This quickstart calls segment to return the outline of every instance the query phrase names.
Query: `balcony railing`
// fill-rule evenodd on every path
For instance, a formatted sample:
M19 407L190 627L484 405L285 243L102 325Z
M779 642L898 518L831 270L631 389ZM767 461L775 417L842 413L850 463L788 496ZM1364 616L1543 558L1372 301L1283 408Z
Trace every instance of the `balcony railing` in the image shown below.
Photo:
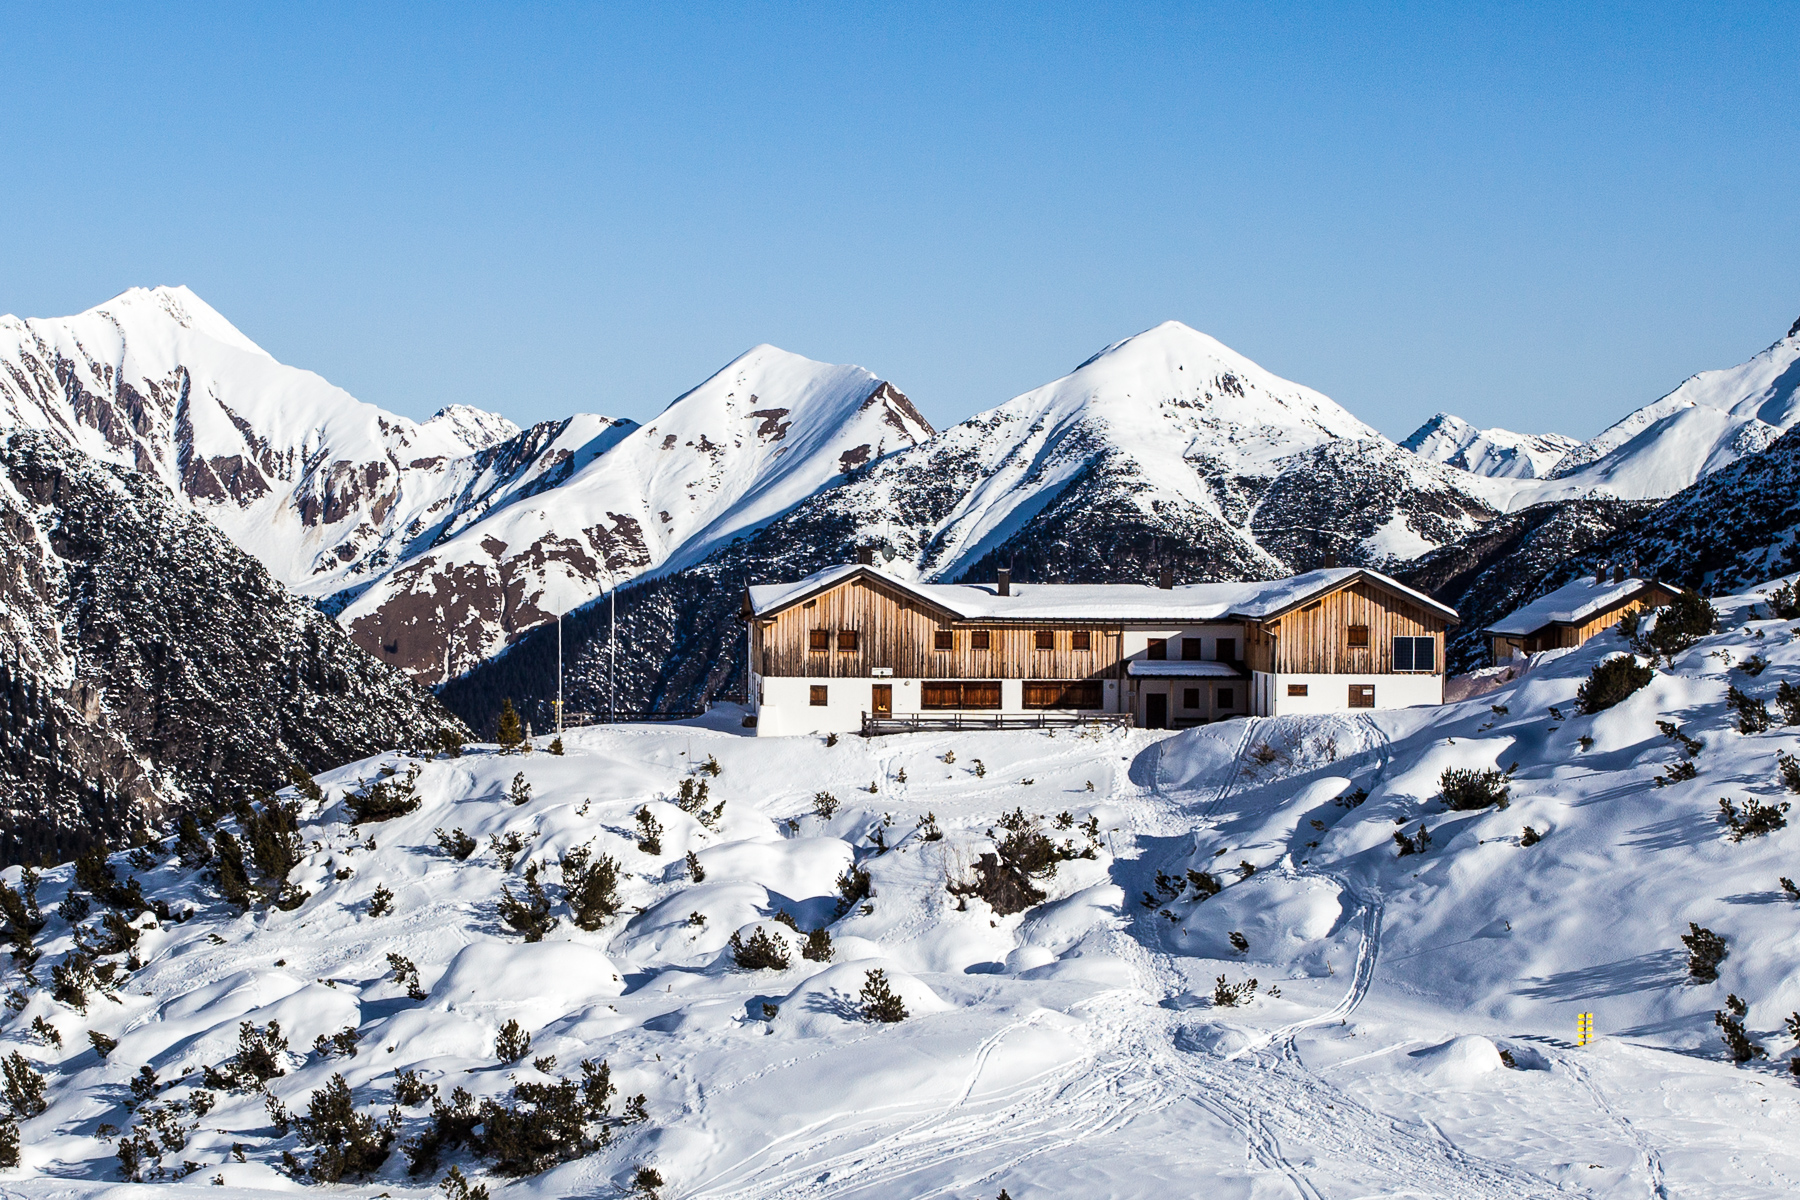
M879 715L862 712L862 734L866 737L908 732L958 730L988 730L1097 727L1130 728L1136 723L1132 713L1045 710L1031 713L1016 713L945 711Z

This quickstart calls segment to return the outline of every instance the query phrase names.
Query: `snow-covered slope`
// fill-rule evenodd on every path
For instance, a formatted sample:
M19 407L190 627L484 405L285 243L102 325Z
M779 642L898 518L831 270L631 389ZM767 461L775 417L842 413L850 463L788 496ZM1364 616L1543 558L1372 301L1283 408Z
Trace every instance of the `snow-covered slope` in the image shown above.
M173 842L111 864L185 921L138 915L130 933L90 930L86 960L60 907L73 881L67 866L45 873L37 974L82 988L23 987L0 1038L45 1075L47 1110L22 1122L25 1165L4 1180L19 1197L88 1196L117 1185L120 1138L143 1147L139 1172L215 1181L225 1196L292 1191L285 1173L344 1161L315 1142L333 1135L327 1085L340 1074L371 1146L396 1125L357 1194L425 1196L452 1165L495 1191L543 1197L608 1194L654 1168L668 1197L1166 1197L1172 1178L1194 1195L1669 1196L1747 1200L1790 1195L1800 1165L1786 1013L1800 1007L1790 827L1733 842L1717 802L1781 804L1780 756L1800 751L1800 726L1783 725L1777 688L1800 674L1800 623L1757 618L1754 595L1721 601L1726 629L1684 652L1615 708L1581 716L1575 694L1596 663L1626 648L1610 633L1474 703L1357 715L1227 722L1180 733L965 732L848 740L742 738L720 724L571 730L566 754L371 759L323 777L323 798L303 803L293 866L280 880L293 907L238 910ZM1075 855L1029 877L1042 899L1016 912L946 886L975 884L1014 827L1034 828ZM412 1176L401 1146L456 1125L455 1089L495 1102L485 1127ZM578 847L617 863L617 912L582 929L563 879L584 880ZM509 1182L499 1167L522 1141L489 1135L560 1104L545 1172ZM1506 806L1450 812L1439 794L1446 768L1507 771ZM263 1089L227 1087L242 1037L276 1021L287 1043ZM392 770L417 810L353 828L345 800ZM1730 995L1744 1003L1746 1035L1770 1057L1732 1067L1717 1034ZM1691 982L1683 939L1698 925L1723 943L1717 981ZM898 1024L867 1020L860 995L878 968L908 1012ZM734 963L732 935L785 945L787 965L758 970ZM581 1105L583 1062L606 1062L617 1093L602 1110ZM1730 686L1767 705L1775 723L1746 734L1726 701ZM724 812L709 826L675 801L701 782ZM532 1039L514 1063L496 1053L508 1020ZM803 932L824 928L831 958L802 957ZM1579 1013L1593 1013L1596 1044L1574 1045ZM466 861L448 851L459 831L474 840ZM641 1092L643 1121L620 1121Z
M1479 429L1452 414L1439 412L1401 443L1402 447L1430 461L1445 463L1480 476L1521 479L1534 479L1548 476L1564 456L1583 443L1578 439L1558 434L1519 434L1499 428Z

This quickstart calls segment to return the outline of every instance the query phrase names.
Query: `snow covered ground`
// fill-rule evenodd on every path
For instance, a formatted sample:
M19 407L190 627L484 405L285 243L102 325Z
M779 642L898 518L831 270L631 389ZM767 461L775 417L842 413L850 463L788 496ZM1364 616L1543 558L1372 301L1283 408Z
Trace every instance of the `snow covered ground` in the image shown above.
M1678 656L1616 708L1577 716L1574 695L1597 662L1626 648L1610 633L1477 700L1436 709L1230 722L1188 731L951 733L843 740L745 738L721 709L708 724L572 730L564 757L472 747L460 759L383 756L320 777L325 799L305 806L299 907L240 913L166 847L150 870L112 861L188 921L138 919L140 968L83 1014L50 996L51 969L74 947L61 903L71 869L45 873L38 990L6 1022L0 1052L22 1051L48 1078L49 1110L22 1123L25 1166L0 1175L7 1192L28 1198L129 1192L103 1124L130 1129L128 1083L148 1065L163 1085L156 1104L186 1099L237 1047L240 1023L278 1021L292 1051L267 1089L295 1114L337 1072L372 1116L388 1112L398 1070L450 1090L503 1098L516 1083L580 1077L583 1058L608 1062L619 1098L644 1094L648 1120L618 1127L607 1147L533 1177L509 1181L465 1153L446 1154L438 1176L409 1177L400 1145L355 1195L424 1196L452 1163L506 1195L616 1195L648 1163L673 1197L1117 1197L1586 1196L1773 1197L1800 1194L1799 1100L1783 1018L1800 1007L1800 910L1777 881L1797 871L1793 828L1732 842L1717 801L1781 803L1778 754L1800 752L1800 726L1784 726L1776 689L1800 674L1800 622L1770 620L1749 596L1718 600L1725 629ZM262 1094L214 1089L216 1104L162 1164L208 1196L299 1190L280 1157L313 1153L275 1128ZM952 894L1017 808L1078 853L1035 881L1047 899L1013 916ZM575 928L556 862L581 844L620 862L622 912L591 933ZM352 829L342 798L391 767L415 766L418 810ZM1509 806L1448 812L1437 782L1446 767L1509 768ZM535 863L559 924L527 944L499 918L502 884L520 896ZM1731 993L1748 1002L1747 1030L1769 1058L1731 1066L1713 1021ZM1691 984L1681 937L1693 922L1718 933L1728 948L1716 984ZM883 969L911 1013L897 1025L862 1020L857 996L871 967ZM793 947L787 970L737 969L727 942L761 929ZM712 831L674 801L690 778L726 805ZM1726 688L1766 701L1771 727L1742 734ZM495 1038L509 1019L531 1033L531 1052L513 1066L496 1059ZM804 960L783 912L802 930L830 929L833 961ZM872 892L837 917L838 880L852 864L868 871ZM465 862L439 848L434 830L464 829L480 846ZM1247 1005L1214 1004L1217 977L1260 985ZM361 1033L354 1058L306 1049L349 1026ZM644 852L636 814L646 807L662 827L659 852ZM419 1000L394 978L390 953L417 965ZM526 846L505 870L491 840L518 833ZM1394 836L1424 827L1430 845L1400 857ZM401 1107L401 1139L420 1133L430 1112ZM1597 1042L1576 1046L1576 1014L1594 1013ZM89 1045L90 1029L118 1040L104 1062ZM58 1029L60 1050L30 1032L38 1016ZM1658 730L1660 719L1702 745L1696 752ZM377 888L393 892L391 913L370 915ZM1223 885L1202 900L1189 870ZM829 820L815 813L820 791L839 801Z

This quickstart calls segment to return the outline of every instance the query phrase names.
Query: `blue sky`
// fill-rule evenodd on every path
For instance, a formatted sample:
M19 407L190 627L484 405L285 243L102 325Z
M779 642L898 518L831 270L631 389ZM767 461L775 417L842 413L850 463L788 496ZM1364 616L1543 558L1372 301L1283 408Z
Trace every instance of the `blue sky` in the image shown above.
M838 5L225 6L8 6L0 131L0 311L45 317L81 310L133 284L186 283L282 360L316 370L364 399L419 418L452 401L497 409L523 423L584 409L644 419L756 341L874 369L944 425L1064 373L1100 346L1171 317L1207 331L1278 373L1318 388L1396 438L1441 407L1482 423L1587 435L1698 370L1737 363L1781 335L1800 312L1800 61L1792 6L1512 5L1447 13L1448 5Z

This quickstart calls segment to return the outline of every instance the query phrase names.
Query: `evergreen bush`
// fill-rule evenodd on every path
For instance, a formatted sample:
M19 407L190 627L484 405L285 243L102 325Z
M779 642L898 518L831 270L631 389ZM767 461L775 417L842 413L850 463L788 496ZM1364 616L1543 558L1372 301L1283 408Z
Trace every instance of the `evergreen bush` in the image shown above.
M459 827L448 833L441 828L433 830L439 848L458 861L467 860L479 846L478 841Z
M0 1060L0 1072L4 1077L4 1095L13 1116L18 1120L25 1120L43 1113L47 1108L46 1085L43 1077L19 1051L13 1051L4 1060Z
M1732 686L1728 686L1726 701L1729 708L1737 715L1738 730L1745 735L1767 732L1771 722L1765 701L1751 697Z
M590 848L583 846L572 850L561 859L562 880L574 924L585 931L596 931L621 908L618 895L619 865L612 857L604 855L592 861Z
M400 1118L396 1110L384 1122L357 1111L349 1085L341 1074L334 1074L328 1083L311 1094L306 1115L294 1119L303 1144L317 1148L308 1175L323 1183L365 1177L377 1170L387 1158Z
M526 942L539 942L557 924L557 920L550 916L551 904L538 878L537 864L533 863L526 868L523 899L514 896L508 886L503 886L497 911L504 922L523 935Z
M1639 639L1654 654L1666 660L1689 648L1716 629L1719 615L1706 599L1691 591L1683 591L1676 594L1668 606L1658 610L1655 625Z
M1440 774L1440 790L1448 808L1459 811L1470 811L1493 807L1503 809L1509 806L1510 773L1495 769L1477 770L1470 768L1450 767Z
M509 1019L498 1033L495 1046L495 1057L505 1063L518 1063L529 1053L531 1045L531 1037L516 1020Z
M909 1014L901 997L892 990L884 971L880 968L868 970L860 995L861 1002L860 1011L865 1020L883 1023L897 1023L906 1019Z
M1765 805L1754 798L1748 799L1741 810L1728 799L1720 798L1720 820L1731 830L1732 841L1738 843L1752 837L1761 837L1787 826L1785 815L1790 806L1786 801L1776 805Z
M830 962L834 953L830 935L827 929L821 927L808 933L801 952L804 959L817 962Z
M734 961L739 968L749 970L786 970L790 964L789 950L783 939L773 936L761 928L756 928L748 941L743 940L740 932L734 932L728 944Z
M1689 951L1688 968L1691 981L1697 984L1715 983L1719 976L1718 967L1730 955L1725 941L1713 931L1690 922L1690 933L1680 938Z
M840 874L836 882L839 897L835 906L835 914L837 918L842 918L856 905L873 894L871 877L867 870L852 865Z
M368 913L370 917L379 917L391 913L394 897L394 893L383 883L377 886L370 898Z
M1254 995L1258 987L1258 979L1251 978L1236 984L1227 984L1225 975L1221 975L1216 978L1215 986L1212 997L1215 1007L1236 1007L1248 1002Z
M1591 671L1588 680L1581 685L1577 693L1577 709L1584 714L1597 713L1616 705L1648 684L1654 676L1653 668L1639 665L1634 655L1618 655L1600 662Z
M660 856L662 852L661 839L663 828L652 812L646 806L639 809L636 815L636 821L639 827L638 849L647 855Z
M1784 725L1800 725L1800 688L1796 688L1791 682L1784 680L1779 685L1776 701L1781 711Z
M703 883L705 878L705 871L695 851L688 850L685 857L687 867L691 881L695 883Z

